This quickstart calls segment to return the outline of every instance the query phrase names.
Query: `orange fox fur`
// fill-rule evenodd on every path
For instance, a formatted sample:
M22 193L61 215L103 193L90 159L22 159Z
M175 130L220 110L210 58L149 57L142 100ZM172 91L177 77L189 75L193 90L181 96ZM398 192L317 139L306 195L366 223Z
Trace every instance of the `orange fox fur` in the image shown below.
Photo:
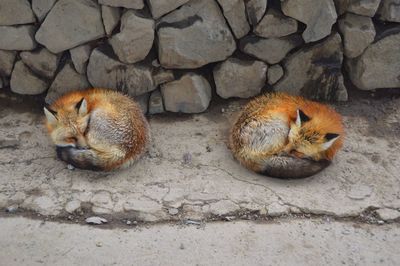
M79 168L95 170L108 170L131 165L145 150L150 136L147 122L141 110L133 100L113 90L97 89L89 89L82 91L76 91L65 94L44 110L46 115L46 125L51 138L56 146L58 157L72 165Z
M285 175L307 176L317 172L328 164L324 163L319 166L318 162L330 162L343 144L344 132L341 116L331 108L326 105L299 97L281 93L272 93L257 97L246 105L233 126L231 132L229 145L235 158L248 169L261 173L276 172L273 168L279 168L282 172L279 177L291 177Z

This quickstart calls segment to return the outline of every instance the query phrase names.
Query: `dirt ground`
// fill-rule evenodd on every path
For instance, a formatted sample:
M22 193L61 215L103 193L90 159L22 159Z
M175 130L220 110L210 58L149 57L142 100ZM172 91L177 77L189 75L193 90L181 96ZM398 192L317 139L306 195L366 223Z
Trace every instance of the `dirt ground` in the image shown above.
M106 227L115 230L129 230L153 223L163 228L169 224L184 223L196 221L218 228L227 223L217 221L239 221L240 226L268 221L288 220L283 230L292 224L305 223L310 217L319 221L332 220L339 226L355 225L368 226L379 231L382 237L392 237L399 245L400 172L400 97L374 99L362 97L333 106L343 115L347 133L345 144L331 166L313 177L297 180L281 180L255 174L241 167L232 157L226 146L227 135L232 119L245 101L215 102L205 114L187 115L168 114L149 117L152 134L152 144L148 153L131 168L108 173L77 170L69 170L66 164L56 159L55 151L46 134L42 121L41 104L0 94L0 191L0 209L12 211L1 214L0 221L12 227L9 223L21 216L43 220L52 220L67 228L75 223L85 223L86 218L93 215L101 216L108 220ZM384 257L388 259L399 254L388 248ZM364 264L360 257L349 265ZM270 230L268 224L258 226ZM0 245L11 244L0 240ZM372 243L374 239L364 235ZM369 264L381 264L368 260ZM34 224L38 222L25 219ZM389 245L387 240L382 245Z

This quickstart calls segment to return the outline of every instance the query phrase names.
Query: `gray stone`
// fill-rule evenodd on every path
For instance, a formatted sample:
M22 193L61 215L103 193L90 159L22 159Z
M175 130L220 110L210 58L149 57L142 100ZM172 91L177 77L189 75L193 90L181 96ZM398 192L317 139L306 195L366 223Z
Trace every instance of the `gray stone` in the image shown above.
M80 74L85 74L86 72L87 65L92 49L91 45L83 45L74 48L70 50L71 59L74 65L76 71Z
M43 21L43 20L54 5L57 0L32 0L32 9L36 16L40 22Z
M340 19L338 25L343 37L344 51L345 55L350 58L356 57L362 54L367 47L372 43L374 39L376 34L375 30L374 25L371 18L363 16L347 13L344 17Z
M134 100L137 102L143 113L143 114L147 114L149 107L149 101L150 93L146 93L139 96L134 97Z
M253 32L257 35L261 37L268 38L273 38L285 36L289 35L296 32L298 27L297 21L295 19L284 16L282 13L274 9L270 9L260 22L255 28Z
M153 17L154 18L156 19L166 14L184 4L188 2L190 0L147 0L149 6Z
M35 75L31 71L22 61L15 62L15 65L11 77L10 86L12 91L19 94L28 95L36 95L45 92L48 87L48 84Z
M283 76L284 72L282 67L278 64L274 65L273 65L268 68L268 72L267 74L268 80L268 84L272 85L278 82Z
M229 59L215 67L213 71L217 94L223 98L237 97L244 98L248 98L259 94L264 86L266 81L267 66L264 62L258 61L247 61L234 58L229 58Z
M125 64L107 55L107 51L103 51L98 48L96 48L92 53L90 57L87 69L87 75L90 82L94 87L98 87L114 89L127 93L131 96L137 96L156 89L156 86L152 77L152 70L150 67L139 64Z
M334 0L336 5L338 14L341 15L347 12L349 12L360 15L372 17L374 16L378 8L381 1L382 0Z
M360 57L347 61L347 66L350 78L353 84L357 86L359 89L366 90L372 90L380 88L400 88L400 54L399 50L400 44L400 33L387 36L380 40L370 45Z
M87 224L98 225L104 224L108 222L106 219L101 217L94 216L92 217L86 218L85 221Z
M261 38L254 36L249 36L241 39L240 44L240 49L245 53L253 56L270 64L275 64L279 62L284 58L285 58L289 51L299 46L303 43L302 39L300 35L292 35L279 38L271 38L267 39Z
M273 202L272 204L268 205L267 210L267 212L268 216L275 217L284 215L289 213L290 207L288 206L283 205L277 202Z
M178 80L167 83L161 85L161 90L164 101L166 111L176 112L191 113L199 113L204 111L208 108L211 98L211 89L210 85L207 80L203 77L194 73L187 73Z
M111 6L102 5L101 8L103 22L105 30L107 36L111 35L114 29L117 25L120 19L121 13L121 9L117 7L109 7Z
M379 218L385 221L392 221L400 218L400 211L396 210L397 209L384 208L382 209L378 209L376 212Z
M149 114L156 114L165 112L162 96L160 90L156 90L151 93L151 94L149 102Z
M245 5L243 0L217 0L221 7L222 7L223 13L229 24L233 32L237 39L241 38L247 34L250 30L250 27L247 21L246 14Z
M249 1L245 1L247 15L250 25L255 26L257 25L264 15L266 11L268 2L267 0L247 0Z
M283 0L282 5L282 10L285 15L289 16L298 20L306 24L307 26L306 30L303 33L303 38L307 43L319 40L329 35L331 32L332 25L336 22L337 16L335 6L332 0Z
M65 206L66 213L67 212L71 214L74 213L81 208L81 202L78 200L72 200L68 202L67 202Z
M11 74L12 68L13 68L16 55L16 52L14 51L10 51L0 50L0 76L7 77L9 77Z
M214 0L199 0L192 1L162 18L158 26L158 52L161 65L166 68L177 68L181 69L188 68L197 68L210 63L224 60L232 54L236 48L236 44L234 39L217 4Z
M54 53L58 53L72 48L93 40L103 37L105 33L100 11L100 8L97 3L91 0L59 0L50 11L35 36L36 40L43 45L49 50Z
M135 63L142 60L146 57L150 50L153 44L154 38L154 20L140 17L132 10L130 10L123 15L121 21L121 28L120 32L112 37L109 41L116 55L118 56L119 60L125 63Z
M25 25L16 27L10 26L0 26L0 49L7 50L32 50L36 48L37 44L34 38L35 31L35 27L31 25Z
M340 35L336 33L331 36L322 42L309 47L305 47L288 57L284 62L285 76L274 86L276 91L282 91L297 95L301 95L309 98L321 100L336 100L343 101L347 100L347 91L343 83L343 77L341 71L343 55L341 39Z
M50 87L48 91L45 99L46 103L51 104L55 100L64 94L71 91L76 90L82 90L91 87L85 75L82 75L76 72L71 62L65 64L65 65L62 69L57 75Z
M25 24L34 23L36 20L31 8L30 4L28 0L0 0L0 25L5 26Z
M362 200L371 196L373 190L370 186L361 184L355 184L350 187L346 194L347 196L348 197L353 200Z
M382 3L378 11L381 20L395 22L400 22L400 0L382 0Z
M4 87L6 86L3 84L3 79L0 75L0 89Z
M157 69L155 74L153 76L154 81L157 86L161 84L175 80L174 74L172 70L167 70L162 68L158 68L160 69Z
M59 62L60 56L51 53L45 48L34 51L21 52L20 55L22 61L34 72L40 76L44 77L49 79L53 77L57 68Z
M144 3L143 0L98 0L99 4L116 7L122 7L130 9L141 9L144 7Z
M221 200L217 202L215 202L210 204L210 208L209 210L212 214L220 216L230 214L236 211L241 208L238 205L233 202L229 200Z

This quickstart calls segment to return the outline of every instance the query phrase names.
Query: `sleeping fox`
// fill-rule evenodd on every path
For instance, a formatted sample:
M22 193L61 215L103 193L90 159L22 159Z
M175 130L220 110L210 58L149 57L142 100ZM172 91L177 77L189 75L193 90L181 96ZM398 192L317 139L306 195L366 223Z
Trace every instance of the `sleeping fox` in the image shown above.
M271 176L285 178L299 178L313 175L328 166L337 152L343 146L344 131L341 116L327 105L282 93L271 93L255 98L246 105L233 126L230 136L229 146L235 158L247 168L256 172Z
M44 112L46 116L46 125L51 138L55 145L58 157L62 160L78 168L94 170L110 170L131 165L137 159L144 153L150 137L148 124L141 110L135 102L128 97L112 90L98 89L90 89L88 90L70 92L58 99L48 107L44 107Z

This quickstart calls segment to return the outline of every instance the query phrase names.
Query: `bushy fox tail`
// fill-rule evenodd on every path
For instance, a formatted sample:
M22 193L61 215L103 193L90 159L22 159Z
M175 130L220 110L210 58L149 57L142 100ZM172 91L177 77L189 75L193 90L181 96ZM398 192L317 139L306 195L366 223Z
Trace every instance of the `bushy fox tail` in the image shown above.
M57 146L56 151L59 158L75 167L88 170L99 171L106 170L105 167L95 151L90 149L79 149L72 147L61 147Z

